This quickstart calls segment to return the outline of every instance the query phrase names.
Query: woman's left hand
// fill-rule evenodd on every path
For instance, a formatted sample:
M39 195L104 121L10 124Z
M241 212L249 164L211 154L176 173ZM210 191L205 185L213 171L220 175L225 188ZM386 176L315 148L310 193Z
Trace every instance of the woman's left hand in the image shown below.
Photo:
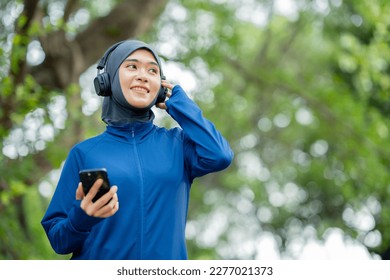
M171 95L171 92L174 86L174 85L170 83L165 80L162 80L162 81L161 85L169 90L168 91L166 98L167 97L169 99ZM161 103L157 103L156 106L157 107L161 109L167 110L165 109L167 109L167 107L165 103L165 102Z

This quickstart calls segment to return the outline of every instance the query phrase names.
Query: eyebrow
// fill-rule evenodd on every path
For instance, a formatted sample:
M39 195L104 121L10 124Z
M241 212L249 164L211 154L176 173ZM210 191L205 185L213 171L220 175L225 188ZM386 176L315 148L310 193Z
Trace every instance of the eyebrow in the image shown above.
M128 58L127 60L126 58L124 62L140 62L140 60L136 59ZM148 63L156 66L159 67L159 66L156 62L152 61L148 62Z

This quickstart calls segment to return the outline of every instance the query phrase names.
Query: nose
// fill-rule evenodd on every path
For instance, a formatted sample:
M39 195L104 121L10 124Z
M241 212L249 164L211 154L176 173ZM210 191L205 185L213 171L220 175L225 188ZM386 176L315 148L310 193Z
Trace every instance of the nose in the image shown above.
M139 69L139 71L137 73L136 80L144 82L147 82L148 80L146 72L147 71L143 69Z

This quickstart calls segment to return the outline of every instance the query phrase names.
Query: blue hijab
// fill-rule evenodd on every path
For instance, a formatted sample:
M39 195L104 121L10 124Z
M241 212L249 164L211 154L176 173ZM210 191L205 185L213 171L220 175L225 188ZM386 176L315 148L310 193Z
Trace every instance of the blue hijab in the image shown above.
M145 49L151 52L155 58L159 66L161 75L162 75L162 69L160 60L158 55L150 46L143 42L136 40L129 40L121 43L112 51L108 58L105 71L109 74L112 95L104 97L102 108L102 120L109 125L122 125L135 122L143 122L152 121L154 118L154 114L151 109L153 105L155 105L158 95L156 97L146 108L137 108L129 104L125 98L121 89L118 70L120 66L123 62L130 54L139 49Z

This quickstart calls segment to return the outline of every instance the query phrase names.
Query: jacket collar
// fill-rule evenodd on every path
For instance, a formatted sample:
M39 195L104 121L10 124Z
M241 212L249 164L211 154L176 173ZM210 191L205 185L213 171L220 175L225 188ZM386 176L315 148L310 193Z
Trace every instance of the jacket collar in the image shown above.
M152 121L148 121L150 122L135 122L122 125L108 125L106 128L106 133L119 139L126 141L131 141L136 140L134 141L138 142L142 140L149 135L154 128L154 125Z

